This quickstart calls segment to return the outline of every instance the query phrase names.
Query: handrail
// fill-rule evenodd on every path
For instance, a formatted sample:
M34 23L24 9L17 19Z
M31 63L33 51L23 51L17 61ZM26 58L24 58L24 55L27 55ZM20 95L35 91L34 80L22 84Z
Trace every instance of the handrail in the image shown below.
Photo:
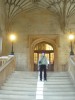
M2 85L7 78L15 69L16 64L15 63L15 57L13 56L8 56L8 60L6 60L6 62L1 66L0 67L0 87Z
M1 58L0 56L0 62L1 60L2 64L0 67L0 71L2 71L6 66L7 65L9 64L14 57L15 56L9 56L11 57L6 56L2 56Z
M69 67L68 70L72 78L74 83L75 83L75 55L71 55L73 56L70 56L68 64Z
M5 65L3 64L11 58L8 56L1 56L0 59L0 66Z
M71 56L70 59L73 64L74 66L75 64L75 56Z

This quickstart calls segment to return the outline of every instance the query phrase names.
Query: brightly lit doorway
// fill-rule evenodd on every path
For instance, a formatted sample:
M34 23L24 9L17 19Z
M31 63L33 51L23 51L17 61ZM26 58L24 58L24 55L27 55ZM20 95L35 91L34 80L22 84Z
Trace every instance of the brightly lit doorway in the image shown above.
M42 43L39 43L35 46L34 51L34 71L37 71L38 69L38 61L42 53L43 52L44 52L46 57L47 57L48 63L48 71L54 71L54 50L52 46L52 45L49 44L45 42L40 42Z

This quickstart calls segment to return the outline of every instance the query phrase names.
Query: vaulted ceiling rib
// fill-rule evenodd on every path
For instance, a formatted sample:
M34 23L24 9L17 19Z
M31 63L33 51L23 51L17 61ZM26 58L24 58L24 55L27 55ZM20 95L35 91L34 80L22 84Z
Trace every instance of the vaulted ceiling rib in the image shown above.
M27 10L31 10L33 6L34 9L36 7L34 7L36 4L38 10L39 7L48 9L54 13L59 14L57 15L61 15L65 12L63 12L64 8L66 11L66 16L68 17L74 14L75 12L75 1L73 0L5 0L6 7L7 9L7 13L8 17L14 16L15 15L19 12L26 10L27 12Z
M75 0L5 0L7 15L9 19L11 19L18 14L23 11L32 11L34 9L40 9L38 8L46 9L53 13L54 14L58 17L59 20L60 18L60 22L58 22L62 24L62 28L64 25L65 27L66 19L69 18L75 14Z

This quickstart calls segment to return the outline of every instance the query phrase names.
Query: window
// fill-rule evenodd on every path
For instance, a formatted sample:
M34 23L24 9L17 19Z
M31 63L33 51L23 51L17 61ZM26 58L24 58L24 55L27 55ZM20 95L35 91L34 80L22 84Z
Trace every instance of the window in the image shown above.
M54 63L54 54L53 47L50 45L44 42L37 44L34 49L34 63L37 64L38 63L38 59L39 59L43 51L44 51L49 63L52 64Z

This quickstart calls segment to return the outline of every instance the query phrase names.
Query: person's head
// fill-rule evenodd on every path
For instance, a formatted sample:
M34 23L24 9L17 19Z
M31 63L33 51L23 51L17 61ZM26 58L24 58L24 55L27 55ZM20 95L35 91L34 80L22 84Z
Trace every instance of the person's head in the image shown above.
M42 55L43 56L46 54L43 52Z

